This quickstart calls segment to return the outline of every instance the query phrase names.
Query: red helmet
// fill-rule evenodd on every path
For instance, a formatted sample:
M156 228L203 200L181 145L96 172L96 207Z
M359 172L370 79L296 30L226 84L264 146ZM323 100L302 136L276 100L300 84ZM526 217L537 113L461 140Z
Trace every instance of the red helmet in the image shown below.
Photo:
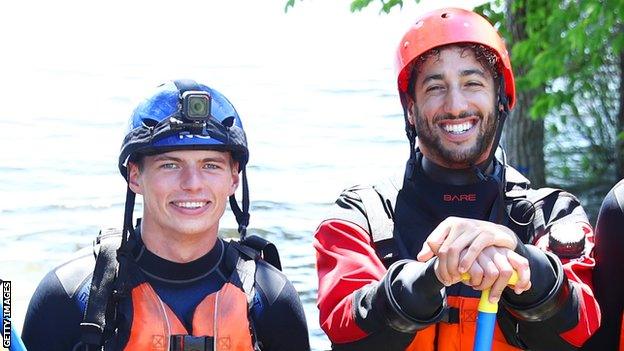
M509 101L509 109L513 108L515 101L515 87L513 74L508 52L502 39L495 28L483 17L471 11L457 8L445 8L432 11L419 18L403 37L397 50L396 64L399 94L407 92L413 61L421 55L434 48L450 44L461 43L474 43L483 45L491 49L498 57L501 63L502 74L505 81L505 92Z

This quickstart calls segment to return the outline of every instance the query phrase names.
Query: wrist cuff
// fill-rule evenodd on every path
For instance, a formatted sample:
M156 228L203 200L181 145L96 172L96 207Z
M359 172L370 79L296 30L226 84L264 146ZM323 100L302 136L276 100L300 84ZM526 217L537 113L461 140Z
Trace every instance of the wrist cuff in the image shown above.
M417 318L406 312L401 306L397 300L392 290L392 282L399 270L398 268L407 263L408 259L397 262L391 266L381 282L378 286L372 303L385 317L387 325L400 332L407 333L412 333L424 328L441 320L446 308L446 300L444 295L440 293L441 305L431 318L423 319ZM433 265L433 260L428 262L427 270L432 269ZM418 299L418 296L413 297Z
M537 302L527 305L521 305L510 302L504 293L501 303L513 316L521 320L534 322L547 320L552 317L563 308L571 293L571 289L567 278L564 273L562 265L558 258L553 253L544 252L551 264L556 274L556 282L546 296Z

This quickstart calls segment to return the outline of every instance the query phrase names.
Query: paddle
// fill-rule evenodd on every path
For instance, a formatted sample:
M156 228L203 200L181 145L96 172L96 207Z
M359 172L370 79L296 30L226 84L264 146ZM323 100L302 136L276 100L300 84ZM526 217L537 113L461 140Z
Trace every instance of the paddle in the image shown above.
M475 337L473 349L475 351L491 351L492 347L493 337L496 320L496 316L498 309L498 303L493 303L489 302L490 288L482 291L478 307L478 313ZM517 283L518 277L516 272L514 271L508 282L509 285L513 285ZM463 273L461 277L463 281L468 281L471 276L467 273Z

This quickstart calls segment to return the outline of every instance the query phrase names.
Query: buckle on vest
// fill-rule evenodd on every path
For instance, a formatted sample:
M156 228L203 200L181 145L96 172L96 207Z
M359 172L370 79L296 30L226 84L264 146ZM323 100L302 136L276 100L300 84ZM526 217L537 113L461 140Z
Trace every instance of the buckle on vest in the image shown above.
M458 324L460 320L459 315L459 309L454 307L448 307L443 316L441 320L441 322L447 323L450 324Z
M209 336L200 336L198 337L190 335L171 335L170 340L170 346L169 351L209 351L214 349L214 338Z

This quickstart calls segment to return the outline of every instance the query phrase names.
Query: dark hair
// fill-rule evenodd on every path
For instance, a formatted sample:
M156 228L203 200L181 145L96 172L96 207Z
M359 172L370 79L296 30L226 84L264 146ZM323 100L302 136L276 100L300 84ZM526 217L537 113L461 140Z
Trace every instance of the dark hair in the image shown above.
M477 61L485 68L489 71L494 79L496 86L498 86L498 80L496 79L501 73L500 60L493 50L481 44L471 43L461 43L457 44L450 44L443 46L434 48L417 57L410 65L410 76L408 84L408 93L411 99L413 98L415 93L415 84L417 76L420 72L423 64L431 57L435 57L439 60L440 51L447 48L456 47L461 49L461 53L462 55L468 50L472 51Z

